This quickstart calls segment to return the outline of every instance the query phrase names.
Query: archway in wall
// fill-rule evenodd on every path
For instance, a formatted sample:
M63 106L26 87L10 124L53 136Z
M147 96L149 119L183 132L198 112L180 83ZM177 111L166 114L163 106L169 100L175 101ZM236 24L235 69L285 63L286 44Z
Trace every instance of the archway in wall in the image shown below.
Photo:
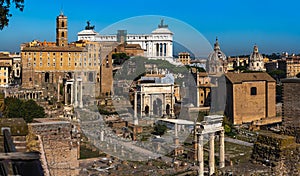
M89 72L88 78L89 82L93 82L93 73L91 72Z
M159 116L163 115L162 114L162 100L158 98L157 99L153 101L153 114Z
M46 72L45 75L44 81L47 83L48 81L49 83L50 76L49 72Z
M148 116L149 114L149 106L147 104L145 107L145 115Z
M169 115L170 115L170 105L168 103L166 106L166 114Z

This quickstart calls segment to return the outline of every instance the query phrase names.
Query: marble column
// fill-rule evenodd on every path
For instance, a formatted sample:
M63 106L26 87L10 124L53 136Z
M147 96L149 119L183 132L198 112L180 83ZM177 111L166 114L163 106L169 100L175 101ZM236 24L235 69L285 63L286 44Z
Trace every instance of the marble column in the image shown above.
M61 101L60 100L60 83L58 83L57 86L57 102Z
M66 101L68 101L67 88L68 84L66 83L65 82L64 93L64 98L65 104L66 106L68 102Z
M143 105L144 107L143 103L144 97L143 99L143 95L144 94L140 93L140 117L144 116L143 115Z
M210 146L209 153L209 175L213 175L215 171L215 163L214 148L214 143L215 135L214 133L210 133L209 136L210 137L209 142Z
M153 100L152 95L151 93L149 96L149 103L150 101L149 106L149 112L150 118L153 114L153 102L152 98Z
M71 91L71 97L70 95L71 99L71 100L70 104L73 105L74 101L73 103L74 97L73 99L74 93L74 87L72 82L70 87Z
M77 79L75 79L74 82L74 90L75 88L74 95L74 107L77 107L78 105L78 101L77 97L78 99L78 94L77 83Z
M225 152L224 137L224 130L222 130L221 129L219 138L220 142L220 158L219 167L221 168L225 167Z
M199 165L198 176L204 176L204 159L203 155L204 157L203 152L203 135L201 134L197 134L198 138L198 161Z
M78 80L80 85L79 89L80 89L79 93L80 91L79 96L79 107L82 108L83 106L83 98L82 100L83 93L82 82L81 78L80 80Z
M104 141L104 133L103 129L100 133L100 140L101 142Z
M137 118L137 91L135 91L134 94L134 118Z
M166 96L167 95L163 94L162 108L162 115L165 115L166 113Z
M133 123L134 125L138 125L137 109L137 91L135 91L134 96L134 112Z

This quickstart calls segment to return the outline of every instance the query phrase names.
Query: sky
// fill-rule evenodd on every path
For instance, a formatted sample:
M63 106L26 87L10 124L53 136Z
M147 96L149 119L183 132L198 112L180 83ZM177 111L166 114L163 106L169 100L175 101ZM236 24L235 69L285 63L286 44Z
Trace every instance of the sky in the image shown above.
M111 1L93 0L48 0L44 1L32 0L25 0L25 8L23 12L11 8L12 17L10 19L9 26L0 31L0 51L20 51L20 43L29 42L35 39L40 40L55 41L55 20L57 15L62 11L68 18L69 36L69 41L76 41L78 32L84 29L87 20L90 20L92 24L96 26L96 32L107 31L112 24L119 24L126 19L131 19L136 17L153 15L157 18L157 22L153 21L149 21L149 27L145 28L140 23L129 21L127 26L133 26L135 30L128 31L128 33L149 33L155 29L163 15L169 25L170 30L181 31L174 34L174 38L178 37L190 39L191 47L197 48L199 41L206 41L212 46L217 36L222 50L227 56L234 55L250 54L255 44L259 46L260 52L268 54L285 52L292 53L300 53L300 15L299 11L300 3L296 0L220 0L188 0L184 1L180 0L115 0ZM183 25L175 26L171 26L172 21L178 21ZM184 30L185 29L195 30L192 33Z

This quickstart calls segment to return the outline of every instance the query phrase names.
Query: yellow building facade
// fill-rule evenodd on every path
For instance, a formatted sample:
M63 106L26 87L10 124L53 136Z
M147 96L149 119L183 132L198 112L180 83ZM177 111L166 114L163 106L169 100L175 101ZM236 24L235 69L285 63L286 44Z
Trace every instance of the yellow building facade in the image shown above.
M117 44L109 44L87 41L79 41L68 44L68 24L67 17L61 14L56 18L56 42L46 42L34 41L27 43L21 44L21 58L23 70L22 71L22 88L29 89L35 88L36 89L42 89L46 90L46 95L50 93L51 96L59 97L59 90L62 85L65 85L66 81L75 80L78 78L84 83L83 88L87 94L91 94L90 97L97 97L101 94L110 93L112 82L112 62L111 55L113 48ZM105 88L101 89L101 85L105 85Z

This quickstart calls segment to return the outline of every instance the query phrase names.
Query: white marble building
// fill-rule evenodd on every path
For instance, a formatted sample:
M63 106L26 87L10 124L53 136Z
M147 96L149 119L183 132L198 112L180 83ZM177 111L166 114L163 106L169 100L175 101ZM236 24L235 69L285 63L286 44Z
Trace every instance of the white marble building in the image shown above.
M102 35L94 31L94 27L89 26L89 21L87 26L86 26L85 30L78 32L78 40L84 40L102 42L121 42L125 41L129 44L139 44L144 51L144 56L153 59L173 59L173 33L168 29L168 25L163 24L165 23L161 19L161 23L157 26L159 27L153 31L149 34L127 34L127 30L118 30L117 34L113 35Z
M156 75L149 75L145 76L140 79L143 83L137 84L137 89L135 93L135 100L134 107L135 117L139 116L142 117L148 116L153 117L161 117L166 115L172 117L174 116L175 94L174 96L174 78L172 74L167 74L163 77L159 77Z

